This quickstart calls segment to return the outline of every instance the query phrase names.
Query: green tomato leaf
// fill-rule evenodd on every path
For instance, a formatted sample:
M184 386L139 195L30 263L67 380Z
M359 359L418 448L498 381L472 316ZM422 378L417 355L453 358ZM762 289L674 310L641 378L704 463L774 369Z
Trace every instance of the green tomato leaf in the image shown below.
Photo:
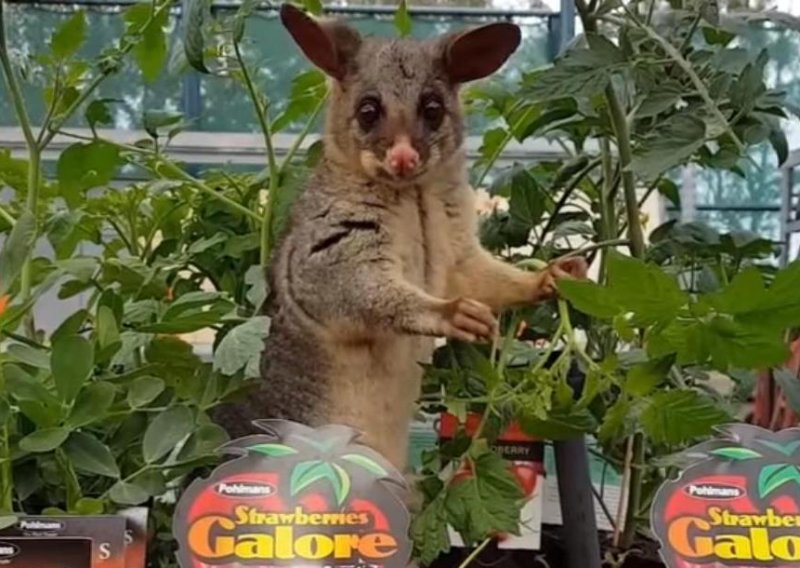
M512 220L530 229L536 226L541 220L546 209L545 205L547 197L544 191L530 172L521 168L511 179L511 193L509 205L509 210Z
M674 362L675 357L664 357L664 358L652 360L634 366L628 371L623 390L632 396L637 397L645 396L651 393L658 385L664 381Z
M450 550L451 544L447 527L448 522L445 498L446 494L443 490L438 496L413 518L410 535L414 543L415 552L414 557L418 559L421 565L428 566L442 554Z
M583 436L588 433L593 433L597 426L597 422L589 410L574 407L569 410L555 409L549 412L546 419L541 418L523 408L521 410L523 414L520 418L520 425L526 434L544 439L555 440L566 440Z
M91 474L114 478L120 478L120 470L113 455L108 447L92 435L84 432L72 432L64 444L63 448L67 456L76 470Z
M269 335L270 319L265 316L257 316L230 330L220 343L214 355L213 369L225 375L232 375L243 369L246 377L260 377L260 364L261 354L264 348L264 340Z
M146 463L153 463L161 459L171 451L194 430L195 422L191 410L185 406L174 406L159 414L148 426L143 439L143 453Z
M83 192L91 188L105 185L113 180L122 161L117 146L100 140L96 140L88 143L76 143L66 148L59 157L56 169L61 195L67 202L70 207L74 208L81 204L83 199Z
M448 487L445 505L448 521L468 544L478 542L497 532L519 535L520 513L523 495L522 490L511 472L507 461L487 449L473 458L473 476L457 481Z
M0 294L7 293L19 277L26 259L34 248L37 230L35 217L26 209L20 216L6 239L0 252Z
M51 427L37 430L21 439L19 445L22 450L33 453L42 453L49 452L58 448L64 443L69 435L69 430L62 427Z
M558 282L558 292L579 311L595 317L606 319L616 317L621 311L621 307L617 304L614 294L610 289L602 287L592 281L562 280Z
M144 112L143 123L143 127L148 134L152 137L157 138L159 134L159 130L166 127L174 126L182 121L183 113L165 110L148 110Z
M85 14L83 10L75 12L72 16L62 23L52 36L50 43L51 53L58 59L65 59L75 54L85 42L87 34Z
M676 445L688 442L699 437L710 435L714 427L730 421L730 416L711 398L692 390L676 390L656 393L649 398L641 416L641 422L646 434L656 443Z
M85 117L91 129L94 129L98 124L105 125L110 125L114 123L114 120L108 107L109 103L121 102L119 99L105 98L93 100L87 107L85 113Z
M62 337L54 344L51 356L51 370L55 381L56 389L64 402L71 403L91 376L94 369L94 348L92 343L83 337L76 335Z
M693 116L680 113L673 115L668 121L657 128L638 145L634 152L634 156L630 168L641 178L647 180L655 180L663 173L675 167L684 163L702 147L706 140L706 126L704 122Z

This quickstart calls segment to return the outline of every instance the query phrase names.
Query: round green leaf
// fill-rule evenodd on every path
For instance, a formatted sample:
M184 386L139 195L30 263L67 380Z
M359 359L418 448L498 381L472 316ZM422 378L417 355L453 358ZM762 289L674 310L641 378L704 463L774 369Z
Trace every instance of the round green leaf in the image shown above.
M92 373L94 366L94 348L91 342L78 335L62 337L53 346L53 351L51 357L51 369L54 377L56 388L63 401L68 403L73 401Z
M139 408L145 406L154 400L165 390L165 382L157 377L143 376L131 383L128 393L127 398L129 405L133 408Z
M162 458L174 448L193 431L195 425L193 415L189 408L182 406L175 406L158 415L150 424L145 433L143 441L143 454L147 463L152 463Z
M21 449L28 452L37 453L42 453L51 451L61 446L65 441L69 435L69 431L65 428L61 427L52 427L35 431L22 439L19 444Z
M115 459L109 448L92 435L81 432L73 432L64 444L63 448L76 470L113 478L119 478L120 472Z
M109 497L116 503L126 505L138 505L147 501L150 497L149 493L144 489L132 483L122 481L118 481L109 492Z
M105 417L106 413L112 404L116 393L116 388L112 384L105 382L96 382L81 390L73 406L72 411L67 421L67 425L73 428L78 428L92 423Z

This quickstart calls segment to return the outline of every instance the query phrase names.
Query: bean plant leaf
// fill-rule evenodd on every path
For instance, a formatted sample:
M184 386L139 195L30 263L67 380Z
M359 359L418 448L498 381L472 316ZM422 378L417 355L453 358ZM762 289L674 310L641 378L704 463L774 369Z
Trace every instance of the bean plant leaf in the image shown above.
M786 484L795 483L800 487L800 467L794 464L782 463L766 465L760 472L758 480L758 488L759 498L763 499L770 495L781 487Z
M173 127L182 121L183 113L166 110L145 110L143 118L143 127L148 134L154 138L158 138L160 129L167 127Z
M91 129L94 129L98 124L105 125L110 125L114 123L109 107L109 103L122 102L118 99L104 98L93 100L87 107L85 113L85 117Z
M412 20L409 14L406 0L401 0L395 13L394 22L395 27L401 37L405 37L411 34L412 28Z
M214 369L225 375L232 375L243 369L246 377L256 377L260 376L259 366L262 352L264 348L264 341L269 333L270 325L270 319L265 316L257 316L230 330L220 343L214 355Z
M128 391L127 398L128 404L133 408L140 408L146 406L158 397L165 389L165 384L163 380L159 378L150 376L144 376L137 379L131 383Z
M119 478L120 470L110 449L93 435L83 432L72 432L63 447L66 454L73 466L78 470L86 473L99 475L114 478Z
M70 414L65 424L74 429L80 428L104 419L114 400L117 390L115 386L107 382L98 381L90 384L82 389L75 400Z
M51 427L37 430L26 436L20 440L19 445L22 450L33 453L43 453L52 451L61 446L66 440L69 435L69 429L61 427Z
M85 41L87 36L87 30L85 14L83 10L79 10L60 25L53 35L50 42L50 47L53 54L57 59L65 59L73 55L78 51Z
M10 288L14 285L22 270L23 265L30 254L36 242L36 221L31 212L25 210L20 216L6 239L0 252L0 295L8 292Z
M184 406L173 406L157 416L149 425L144 435L142 448L145 461L150 464L158 461L171 451L185 438L193 431L195 424L194 418L190 409Z
M110 489L109 494L110 499L116 503L124 505L139 505L147 501L150 497L149 492L143 488L133 483L120 480Z
M189 0L188 5L187 16L184 40L183 42L187 61L195 70L207 74L211 73L204 62L205 39L204 38L204 27L206 19L210 14L211 0Z
M71 403L75 398L93 373L94 367L94 346L90 341L83 337L76 335L62 337L54 343L51 357L51 367L57 391L64 402Z
M138 34L138 40L133 49L133 55L146 82L153 82L158 77L167 60L167 47L164 29L168 22L169 13L167 9L157 11L154 3L144 2L133 5L126 11L125 18L129 31Z
M692 390L675 390L655 393L649 398L641 416L641 422L646 434L656 443L675 445L685 443L697 438L711 434L714 427L730 421L730 416L711 398Z

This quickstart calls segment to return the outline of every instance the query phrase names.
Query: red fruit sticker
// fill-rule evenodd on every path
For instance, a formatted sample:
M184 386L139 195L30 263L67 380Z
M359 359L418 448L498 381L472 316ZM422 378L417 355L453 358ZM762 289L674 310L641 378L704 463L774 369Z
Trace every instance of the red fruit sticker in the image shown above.
M737 568L761 567L800 568L800 428L788 429L775 433L749 424L734 424L721 429L722 436L694 447L685 453L689 456L698 458L675 479L667 481L658 491L651 512L652 529L662 544L661 554L669 568L714 568L719 565Z
M173 530L179 545L178 557L181 568L205 568L213 566L236 568L244 566L271 567L321 566L332 567L369 566L389 568L406 567L412 546L408 537L409 515L403 503L407 489L403 476L376 452L356 442L358 434L347 426L330 426L314 429L289 421L263 420L255 423L265 434L245 437L226 444L221 450L240 456L222 464L206 479L196 479L184 493L176 509Z

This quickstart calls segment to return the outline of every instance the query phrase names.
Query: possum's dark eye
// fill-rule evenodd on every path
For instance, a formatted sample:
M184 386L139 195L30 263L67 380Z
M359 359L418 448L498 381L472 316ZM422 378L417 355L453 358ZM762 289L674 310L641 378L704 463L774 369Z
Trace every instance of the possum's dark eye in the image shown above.
M357 108L357 118L359 125L365 132L371 130L380 119L382 110L380 101L374 97L367 97L362 99Z
M430 128L434 130L440 126L443 120L445 111L442 99L438 95L430 94L423 96L420 102L420 112L423 118Z

